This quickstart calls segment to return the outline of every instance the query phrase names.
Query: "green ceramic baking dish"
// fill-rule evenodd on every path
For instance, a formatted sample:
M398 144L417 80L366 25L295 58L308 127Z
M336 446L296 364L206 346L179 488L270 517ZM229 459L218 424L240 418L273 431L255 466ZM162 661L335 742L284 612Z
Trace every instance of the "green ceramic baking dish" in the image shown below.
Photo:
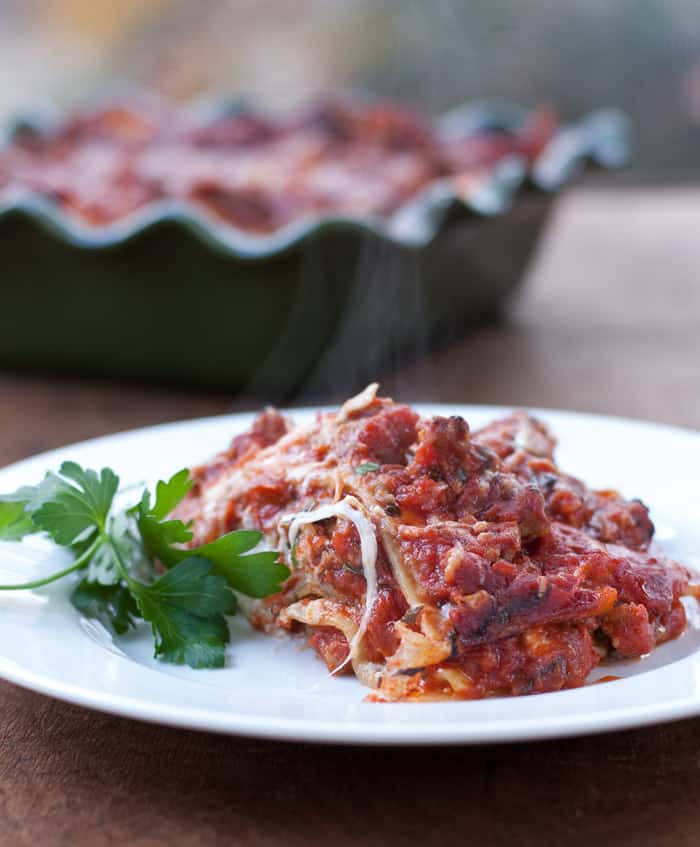
M396 355L422 351L450 339L497 309L522 278L557 191L588 164L617 167L627 156L627 123L620 113L607 109L560 130L530 169L517 156L504 159L464 196L436 184L408 204L392 220L330 217L296 223L269 235L253 236L202 217L182 205L155 203L120 223L96 229L79 223L39 196L30 196L0 207L3 307L0 313L0 363L245 390L286 398L299 389L359 383ZM442 119L447 128L473 132L487 126L516 131L525 110L500 103L482 103L458 109Z

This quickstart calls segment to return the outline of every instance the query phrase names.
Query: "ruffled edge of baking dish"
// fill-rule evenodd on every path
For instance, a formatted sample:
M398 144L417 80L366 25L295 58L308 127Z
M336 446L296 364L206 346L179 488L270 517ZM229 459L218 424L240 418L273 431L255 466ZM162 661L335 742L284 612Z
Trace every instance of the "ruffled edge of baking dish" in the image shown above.
M155 201L111 224L98 226L87 224L38 193L17 191L8 201L0 204L0 222L9 217L25 217L62 242L87 250L113 249L165 224L174 225L226 257L261 262L301 246L307 240L332 230L364 232L403 248L420 248L430 244L455 215L494 216L506 214L520 193L528 189L554 194L590 165L605 169L619 168L628 160L630 128L627 116L615 108L604 108L592 112L577 122L561 126L532 164L520 155L506 155L492 167L457 185L454 179L436 180L388 217L370 216L324 215L300 218L268 234L251 234L187 202ZM530 113L526 108L503 100L478 100L449 111L434 121L439 133L467 135L488 129L516 132ZM193 113L207 114L246 107L238 101L192 106ZM12 125L40 127L51 121L35 114Z

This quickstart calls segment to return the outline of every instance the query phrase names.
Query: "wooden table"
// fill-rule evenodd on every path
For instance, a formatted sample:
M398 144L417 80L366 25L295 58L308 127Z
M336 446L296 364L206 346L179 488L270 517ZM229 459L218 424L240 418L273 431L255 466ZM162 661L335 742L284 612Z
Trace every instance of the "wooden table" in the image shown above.
M85 711L0 683L0 845L204 845L216 842L246 845L442 845L456 843L479 845L692 845L700 844L700 720L610 735L535 744L443 749L352 749L261 742L172 730ZM562 201L524 291L506 323L487 328L425 362L408 364L383 378L384 387L402 399L545 406L615 413L700 428L700 190L659 189L579 190ZM51 447L116 430L238 408L245 402L216 394L3 372L0 376L0 460L3 464Z

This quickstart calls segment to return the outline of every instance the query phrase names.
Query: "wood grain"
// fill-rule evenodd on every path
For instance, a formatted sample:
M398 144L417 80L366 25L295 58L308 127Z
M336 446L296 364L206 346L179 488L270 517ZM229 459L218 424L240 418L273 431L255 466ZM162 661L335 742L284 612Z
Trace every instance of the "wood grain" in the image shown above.
M461 842L477 845L614 844L618 847L697 844L697 797L700 790L700 720L611 735L533 744L441 749L387 749L320 747L245 740L174 730L90 712L2 683L0 687L0 845L131 846L230 844L247 845L440 845ZM426 361L407 363L383 377L384 386L403 399L534 405L616 413L700 428L700 239L700 190L575 191L562 202L523 293L504 323L488 327ZM130 427L221 412L250 405L250 398L32 374L0 372L0 464L58 445Z

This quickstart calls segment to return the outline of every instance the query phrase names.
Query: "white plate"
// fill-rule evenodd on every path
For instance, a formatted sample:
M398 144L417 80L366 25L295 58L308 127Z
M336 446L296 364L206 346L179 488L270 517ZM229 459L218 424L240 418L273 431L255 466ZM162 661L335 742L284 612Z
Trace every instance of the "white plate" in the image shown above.
M330 678L312 651L300 649L296 641L253 633L246 623L235 618L226 669L201 672L160 663L151 659L152 641L145 628L113 643L100 626L80 619L67 600L69 585L64 581L38 591L0 594L0 676L37 691L87 707L176 726L270 738L347 743L445 744L516 741L607 731L700 714L700 619L692 602L689 628L679 640L664 645L647 658L606 667L597 674L617 674L623 679L594 685L563 692L471 702L412 704L364 704L365 689L353 678ZM561 412L537 411L559 437L558 457L563 468L597 487L616 487L629 496L640 496L651 508L659 540L670 554L700 571L700 525L696 483L700 476L700 433L627 420ZM46 470L69 458L91 467L113 466L124 484L154 481L180 468L204 461L250 423L252 415L233 415L155 427L102 438L43 454L0 471L0 492L38 481ZM0 582L22 581L50 572L64 555L42 541L31 539L20 544L0 543ZM476 427L508 410L490 407L431 406L421 411L462 415ZM294 411L294 418L302 421L310 412Z

